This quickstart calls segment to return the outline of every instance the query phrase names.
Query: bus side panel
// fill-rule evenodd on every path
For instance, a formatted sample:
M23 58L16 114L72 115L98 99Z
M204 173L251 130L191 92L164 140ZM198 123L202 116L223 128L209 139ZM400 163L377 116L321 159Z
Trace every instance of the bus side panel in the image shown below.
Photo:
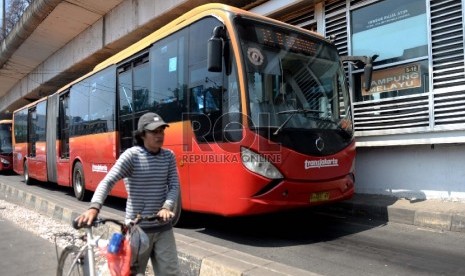
M190 163L193 167L190 171L191 181L191 191L192 211L221 214L227 216L233 216L268 212L272 210L280 210L283 206L270 206L266 203L258 203L253 200L254 195L270 182L270 180L255 174L245 169L241 162L241 158L239 153L224 155L218 153L217 158L224 158L224 161L207 162L202 165L200 162Z
M116 160L116 132L110 132L108 133L103 133L74 137L70 139L70 160L74 160L73 165L70 169L70 179L72 184L72 172L74 165L77 161L82 162L85 178L86 190L94 191L99 183L114 164ZM127 196L123 181L119 181L113 188L110 194L116 196L124 198Z
M29 157L28 159L29 171L30 177L31 177L40 181L48 181L47 177L46 150L46 143L44 142L36 142L35 147L36 145L36 155L33 157Z
M109 132L90 135L89 134L86 147L85 170L90 176L90 184L89 189L95 190L100 181L104 178L107 172L109 171L116 161L116 154L117 150L116 141L116 132ZM123 181L119 181L111 191L110 195L121 197L127 197L127 195Z
M56 165L57 169L57 183L58 185L67 186L71 186L71 183L70 178L71 180L70 164L69 159L63 159L59 158Z
M183 151L189 149L189 142L192 136L191 126L189 121L186 121L178 123L170 123L170 127L165 129L165 134L164 147L173 150L176 157L176 161L179 175L180 188L180 192L182 203L182 208L186 210L190 210L190 196L189 192L190 188L189 167L189 164L186 159L186 156Z
M27 153L27 143L14 143L13 148L13 171L21 176L24 172L23 163L24 162L24 158Z
M183 156L184 161L189 167L191 210L197 212L221 214L226 216L230 215L247 214L250 203L249 198L269 182L265 179L257 176L246 170L241 161L239 146L231 144L200 144L194 143L190 152L185 152Z
M72 173L73 168L77 162L81 162L81 163L85 162L85 150L85 143L87 139L85 136L79 136L77 137L71 137L69 140L69 149L70 169L69 173L70 177L71 185L72 186ZM89 184L87 179L85 179L86 183L86 188L88 189Z
M189 176L189 164L185 160L185 156L182 151L184 146L182 145L170 145L163 148L170 148L174 153L176 158L176 162L178 171L180 187L180 193L182 204L182 208L186 210L190 210L190 195L189 191L190 187L189 185L190 181Z
M67 187L71 186L70 176L71 176L69 164L69 158L61 155L61 142L60 140L56 140L55 144L56 162L56 170L57 184L63 186L67 186Z

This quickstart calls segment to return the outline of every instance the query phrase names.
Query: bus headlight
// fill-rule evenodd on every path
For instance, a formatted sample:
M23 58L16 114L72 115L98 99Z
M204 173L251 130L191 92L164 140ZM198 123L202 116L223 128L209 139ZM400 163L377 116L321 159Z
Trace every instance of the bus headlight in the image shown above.
M0 162L3 164L8 165L11 163L9 161L3 158L0 158Z
M283 178L283 176L276 167L263 156L250 150L246 148L242 147L241 150L241 158L242 162L246 168L253 172L265 177L272 179L278 179Z

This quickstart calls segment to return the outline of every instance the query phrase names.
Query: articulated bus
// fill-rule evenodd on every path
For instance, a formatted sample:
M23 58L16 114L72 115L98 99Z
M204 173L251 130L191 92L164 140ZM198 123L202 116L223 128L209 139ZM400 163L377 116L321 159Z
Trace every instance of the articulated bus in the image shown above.
M0 172L5 171L11 171L13 167L12 158L12 120L0 120Z
M72 187L79 201L93 191L123 151L134 145L133 134L140 116L149 111L159 114L170 126L166 131L164 146L174 151L177 161L181 185L179 210L234 216L267 213L349 199L354 194L354 168L355 148L350 97L341 60L334 45L320 36L303 29L222 4L209 4L196 8L96 66L92 71L50 95L14 112L14 171L23 175L27 185L33 179ZM127 195L122 181L114 187L111 195L123 198Z

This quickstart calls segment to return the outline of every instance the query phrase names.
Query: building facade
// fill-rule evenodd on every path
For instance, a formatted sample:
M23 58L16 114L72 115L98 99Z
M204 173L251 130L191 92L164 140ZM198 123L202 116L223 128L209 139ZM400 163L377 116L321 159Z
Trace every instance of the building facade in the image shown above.
M346 67L352 95L357 147L356 176L356 192L393 195L399 197L422 199L437 199L465 201L465 89L464 28L465 0L339 0L317 1L267 1L251 10L314 31L334 40L341 55L376 55L371 90L362 93L362 70L350 64Z

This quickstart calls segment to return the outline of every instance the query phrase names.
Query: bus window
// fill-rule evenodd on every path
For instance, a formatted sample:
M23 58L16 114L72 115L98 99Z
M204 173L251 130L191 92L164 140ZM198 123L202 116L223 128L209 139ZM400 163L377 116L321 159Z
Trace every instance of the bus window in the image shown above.
M69 104L70 103L69 110L70 108L70 137L85 135L87 132L89 117L89 85L85 79L81 82L76 84L71 87Z
M211 72L207 70L207 44L215 27L221 24L216 18L207 18L194 23L189 29L189 63L188 82L190 102L190 119L196 140L201 143L212 142L218 142L223 140L223 125L222 121L223 109L223 96L227 91L223 84L226 78L224 69L222 72Z
M69 91L68 91L60 96L59 101L59 117L57 131L58 131L57 136L61 142L60 145L60 158L69 158L69 101Z
M88 80L90 87L89 96L89 134L113 131L115 128L115 67L110 67L98 73Z
M118 126L120 139L119 148L119 152L121 153L125 150L133 145L133 134L132 132L134 128L134 118L133 111L134 113L133 100L132 77L132 64L130 63L118 69L118 85L119 107L119 128Z
M187 111L186 104L187 104L185 95L186 91L186 86L185 82L186 74L186 44L187 30L181 30L180 32L172 35L155 43L151 51L152 61L153 88L149 97L151 100L151 105L150 109L161 116L168 123L182 120L182 113Z
M135 112L140 112L149 109L152 103L150 101L150 68L148 60L148 55L134 63L133 72L133 107Z
M0 120L0 171L8 171L13 169L13 163L12 154L13 150L12 141L12 120Z
M9 124L0 124L0 154L3 153L11 153L12 151L12 144L11 127L11 123L7 123Z

